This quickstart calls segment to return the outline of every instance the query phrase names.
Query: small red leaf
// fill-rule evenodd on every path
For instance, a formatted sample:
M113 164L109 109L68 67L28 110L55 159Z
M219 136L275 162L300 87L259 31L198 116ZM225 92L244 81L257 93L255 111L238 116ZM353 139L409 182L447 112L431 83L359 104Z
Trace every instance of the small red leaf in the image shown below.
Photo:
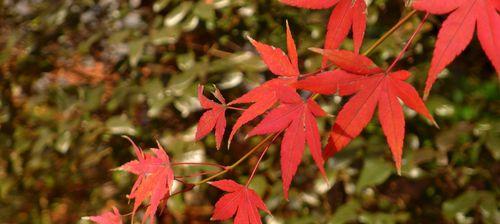
M234 223L237 224L262 224L258 209L262 210L269 214L270 212L260 197L252 190L231 180L222 180L209 183L212 185L228 193L224 195L217 201L211 220L219 221L223 221L235 216Z
M89 220L99 224L122 224L122 221L121 216L117 208L115 207L113 207L113 212L107 212L97 216L84 217L84 218L88 218Z
M132 213L133 217L138 208L145 200L149 198L149 206L148 204L143 220L143 224L149 217L152 221L161 200L167 199L169 196L169 191L173 184L174 175L170 165L170 161L168 156L158 141L158 148L151 148L153 154L144 154L141 148L137 147L130 138L126 137L133 145L137 155L138 155L138 160L134 160L123 165L117 168L117 170L123 170L139 176L133 186L128 198L134 199L134 207Z
M203 86L199 84L198 89L198 98L202 107L205 109L208 109L201 117L198 123L197 128L195 139L198 140L204 137L208 134L215 128L216 146L218 150L221 145L226 126L225 111L226 111L225 100L217 89L214 95L222 104L218 104L207 98L203 95Z

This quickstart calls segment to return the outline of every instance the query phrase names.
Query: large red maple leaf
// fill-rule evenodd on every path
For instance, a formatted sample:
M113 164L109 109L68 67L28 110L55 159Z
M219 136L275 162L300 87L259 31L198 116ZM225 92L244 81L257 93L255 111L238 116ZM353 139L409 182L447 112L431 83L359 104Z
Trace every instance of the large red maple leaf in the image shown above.
M121 216L117 208L115 207L113 207L113 212L106 212L100 215L96 216L85 217L82 219L88 219L93 222L100 224L122 224L122 221Z
M262 224L258 209L262 210L269 214L271 214L262 200L253 190L245 186L239 184L231 180L219 180L221 181L210 182L211 185L229 193L224 195L216 202L214 211L211 220L220 221L227 220L234 216L234 224Z
M281 2L292 6L311 9L325 9L335 6L332 12L328 23L324 49L335 49L339 48L341 44L348 34L352 27L353 38L354 42L354 52L358 53L362 44L366 26L366 4L364 0L280 0ZM323 64L324 66L326 61L325 59Z
M168 198L170 194L170 190L173 184L174 177L169 158L162 146L157 141L158 148L150 148L154 154L145 154L130 138L126 137L134 147L134 150L138 159L129 162L117 168L117 170L123 170L139 176L133 186L128 198L135 199L132 214L134 215L138 208L145 200L149 198L149 205L148 205L143 219L143 223L149 218L153 220L157 209L161 201Z
M444 14L451 13L443 23L438 35L426 83L424 98L427 97L439 73L459 55L471 41L476 26L478 38L483 49L487 56L494 66L500 78L500 16L498 12L500 9L500 0L414 0L412 5L414 9L426 11L432 14Z
M323 166L325 162L321 156L321 146L320 137L315 117L327 115L316 102L312 100L308 100L304 101L296 92L287 97L287 101L283 101L278 107L270 111L266 116L249 134L249 136L260 135L280 132L284 130L284 134L281 145L280 158L282 179L283 181L283 189L285 198L288 198L288 192L292 179L296 172L301 160L305 148L306 142L309 147L312 156L317 166L324 177L326 176Z
M237 120L230 133L229 142L230 142L237 130L247 123L268 110L281 99L282 99L294 92L296 90L289 85L297 80L299 75L298 60L295 42L294 41L290 29L287 23L287 41L288 57L281 49L261 43L250 38L250 41L257 50L264 62L272 73L278 76L277 78L267 81L260 86L248 92L242 96L234 100L227 105L230 105L248 103L254 103L247 108Z
M222 104L218 104L211 100L207 98L203 95L203 86L199 85L198 88L198 98L201 105L203 109L208 109L201 117L198 123L197 128L195 139L198 140L202 138L215 129L216 145L217 149L220 149L226 126L225 112L226 110L226 102L221 93L217 89L213 94L220 102Z
M402 70L388 73L377 67L369 58L346 51L336 50L315 50L325 56L342 70L328 72L307 78L296 83L296 87L323 94L332 94L337 93L342 96L355 94L342 108L338 114L331 132L329 140L323 154L326 159L343 148L354 138L358 136L371 119L378 106L378 117L390 148L398 171L400 170L405 128L405 122L402 108L398 99L402 101L408 106L434 123L434 120L416 91L412 86L404 81L411 75L408 71ZM344 60L350 58L355 60Z

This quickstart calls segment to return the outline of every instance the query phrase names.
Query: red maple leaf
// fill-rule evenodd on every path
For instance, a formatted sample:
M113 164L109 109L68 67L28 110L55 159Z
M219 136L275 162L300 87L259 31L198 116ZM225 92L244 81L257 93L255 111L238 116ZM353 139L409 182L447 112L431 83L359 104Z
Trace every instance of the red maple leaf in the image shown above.
M169 158L162 146L157 141L158 148L151 148L151 151L155 154L144 154L141 148L139 148L130 138L126 137L132 144L138 160L131 161L117 168L117 170L123 170L137 175L138 177L132 188L131 192L127 197L131 199L135 199L134 203L134 207L132 212L133 216L140 205L149 197L149 205L148 205L143 219L143 223L147 220L148 216L152 221L161 200L169 198L170 190L173 184L174 177Z
M332 7L336 5L332 12L328 23L324 49L335 49L339 48L341 44L348 34L352 27L354 46L354 52L358 53L362 44L364 35L366 28L366 4L364 0L280 0L282 3L297 7L312 9L324 9ZM326 57L322 64L325 65Z
M121 224L122 222L121 216L117 208L115 207L113 207L113 212L106 212L98 216L96 216L84 217L84 218L99 224Z
M284 198L288 198L288 192L292 179L296 172L301 160L305 147L306 142L309 147L312 156L317 166L324 177L326 176L323 166L324 161L321 155L321 146L320 137L315 117L318 116L323 116L326 114L316 102L312 100L305 101L295 92L287 97L288 101L282 103L276 108L269 112L266 116L249 134L249 136L260 135L280 132L284 130L284 136L282 140L280 155L281 171L283 183Z
M476 25L478 38L484 51L494 66L500 78L500 16L497 10L500 10L500 0L414 0L412 5L414 9L426 11L433 14L450 14L443 23L438 35L426 83L424 98L427 97L439 73L459 55L471 41Z
M262 59L272 73L279 77L266 82L261 85L229 103L228 105L247 103L254 103L246 109L238 119L232 129L229 139L230 142L237 130L245 124L262 114L272 107L278 100L287 100L286 97L295 92L295 89L288 85L298 80L299 73L297 53L295 44L288 25L287 23L287 41L288 57L281 49L261 43L250 38L250 41L255 47L259 53Z
M357 55L349 51L333 50L315 50L327 57L342 70L327 72L302 80L295 84L297 87L319 93L328 94L337 93L342 96L356 94L343 106L336 119L323 155L326 159L343 148L354 138L358 136L371 119L377 106L378 108L378 117L390 148L398 171L400 170L405 128L405 123L403 111L398 99L402 101L409 107L435 123L416 90L409 84L404 82L411 74L407 71L403 70L387 73L377 67L368 57ZM342 60L347 57L355 60ZM314 85L314 83L321 83L321 85Z
M201 117L198 123L195 140L199 140L215 129L216 145L217 149L221 149L220 148L222 141L226 126L225 112L226 110L226 102L219 90L217 89L213 94L220 102L222 104L218 104L211 100L207 98L203 95L203 86L199 85L198 88L198 98L201 105L203 109L208 109Z
M235 216L234 220L234 224L262 224L258 209L262 210L269 214L271 214L262 200L253 190L245 186L239 184L231 180L219 180L221 181L210 182L211 185L229 193L224 195L217 201L211 220L221 221L230 219L231 217Z

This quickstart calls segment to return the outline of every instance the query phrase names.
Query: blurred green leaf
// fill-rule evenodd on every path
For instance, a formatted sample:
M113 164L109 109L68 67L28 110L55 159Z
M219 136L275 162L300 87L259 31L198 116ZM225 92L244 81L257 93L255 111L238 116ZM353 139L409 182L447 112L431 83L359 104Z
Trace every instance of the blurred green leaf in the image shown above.
M170 2L170 0L156 0L154 4L153 5L153 10L156 12L158 12L164 9Z
M367 187L374 186L382 183L394 172L393 164L386 161L382 159L376 158L367 158L364 165L359 178L356 184L356 190L359 192Z
M129 135L136 135L137 133L136 129L134 128L132 124L129 120L126 115L119 115L121 116L116 116L109 118L106 122L106 126L111 134L122 135L120 134Z
M142 56L145 44L146 44L146 40L144 39L138 39L140 40L136 40L129 43L129 50L130 48L129 56L130 58L129 59L131 66L135 67L138 63Z
M191 1L183 1L181 4L168 13L164 20L164 22L165 26L170 27L174 26L181 22L192 8L193 4Z
M330 220L329 219L329 223L334 224L340 224L354 222L358 219L361 206L356 200L350 200L337 209Z

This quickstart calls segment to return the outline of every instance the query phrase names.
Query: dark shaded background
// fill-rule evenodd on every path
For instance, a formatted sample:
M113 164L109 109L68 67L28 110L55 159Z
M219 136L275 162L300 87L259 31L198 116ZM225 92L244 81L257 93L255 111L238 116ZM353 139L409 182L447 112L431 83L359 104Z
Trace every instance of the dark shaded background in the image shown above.
M271 0L192 0L116 0L0 0L0 212L0 223L87 223L79 217L100 213L116 205L124 214L132 209L125 198L135 178L124 173L109 171L134 157L131 148L121 135L129 135L145 148L154 146L154 138L159 139L174 161L213 161L227 165L235 161L260 139L242 139L250 126L242 130L229 150L215 151L213 135L194 143L195 124L201 113L195 91L198 83L218 85L228 100L234 99L271 76L244 36L249 35L260 41L285 48L284 23L288 20L298 43L301 69L305 74L318 68L320 57L308 51L307 47L321 47L330 10L315 11L292 8ZM412 111L406 109L407 127L402 177L396 175L389 150L376 119L364 130L363 134L326 165L330 182L327 186L318 175L310 157L306 156L292 184L289 203L282 197L277 147L271 148L251 186L265 199L274 216L264 217L267 223L500 223L500 214L498 210L500 175L500 97L496 75L475 38L471 45L448 68L437 82L427 103L442 129L436 129ZM214 203L222 193L205 185L193 191L170 199L167 208L158 218L160 223L207 223ZM422 92L437 32L443 18L431 17L398 67L410 70L414 75L409 81ZM369 6L365 49L409 11L400 0L372 0ZM421 12L404 25L370 56L381 66L387 66L400 50L420 21ZM225 177L245 181L257 159L253 157ZM345 101L339 98L322 97L318 100L328 112L334 114ZM198 172L194 168L176 169L178 175ZM321 130L328 130L331 124L330 119L321 119ZM239 114L229 113L229 125ZM343 46L351 50L352 43L349 39Z

